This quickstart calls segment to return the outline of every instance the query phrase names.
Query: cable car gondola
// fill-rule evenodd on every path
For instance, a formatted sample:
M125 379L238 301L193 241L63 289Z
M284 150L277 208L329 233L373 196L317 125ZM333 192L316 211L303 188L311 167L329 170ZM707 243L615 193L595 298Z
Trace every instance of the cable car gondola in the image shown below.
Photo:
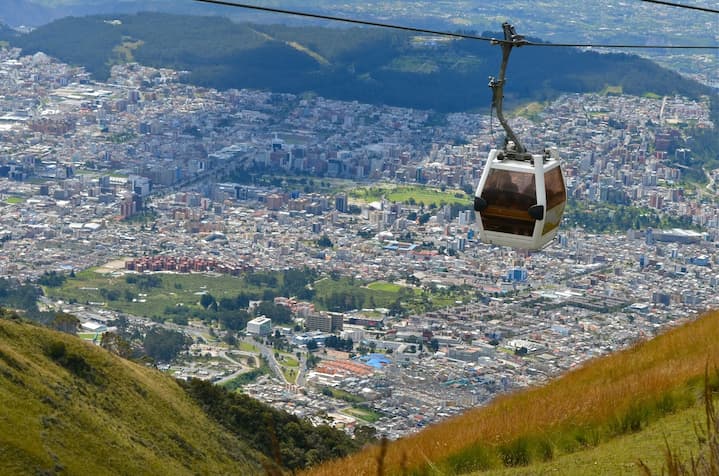
M497 116L506 133L505 145L502 150L491 149L475 194L474 209L480 214L479 227L480 240L486 243L538 251L549 244L556 236L566 202L566 189L558 155L548 150L541 154L528 153L507 123L502 112L503 90L506 68L512 47L526 44L524 38L516 33L511 25L503 23L505 40L497 42L502 45L503 57L499 79L491 78L489 86L493 89L493 107L497 112Z

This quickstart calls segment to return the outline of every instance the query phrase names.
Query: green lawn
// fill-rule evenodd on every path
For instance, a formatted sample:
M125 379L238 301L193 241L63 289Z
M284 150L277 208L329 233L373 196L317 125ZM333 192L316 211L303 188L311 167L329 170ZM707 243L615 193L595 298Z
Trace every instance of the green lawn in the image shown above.
M383 415L380 413L372 409L353 406L348 408L343 409L341 412L350 416L356 417L369 423L373 423L379 420Z
M320 309L334 311L369 308L390 308L396 301L414 296L414 289L393 285L389 283L375 283L374 287L369 286L363 281L344 277L334 280L329 278L316 282L314 286L316 293L314 301L316 306Z
M614 85L612 86L608 85L599 93L602 95L621 95L623 92L623 87L620 85Z
M514 116L521 116L531 120L539 119L539 114L543 111L545 107L542 103L536 102L532 102L527 104L520 107L511 113Z
M284 366L281 367L284 376L286 380L290 383L295 383L297 379L298 373L297 369L291 369Z
M352 198L368 202L380 200L383 196L390 201L401 203L422 203L426 206L433 204L437 206L456 203L465 204L469 206L471 202L470 198L464 191L456 189L441 191L443 190L426 187L416 186L393 186L388 185L355 189L350 192Z
M59 288L44 287L45 294L53 299L79 303L102 302L109 308L140 316L151 317L167 317L166 309L181 306L199 309L199 303L202 293L210 293L218 300L223 297L236 297L241 291L260 292L259 288L250 285L242 278L226 275L204 274L181 274L159 273L153 275L161 280L161 286L141 290L136 284L127 283L125 276L99 273L91 269L77 273L75 278L70 278ZM110 299L107 292L114 291L114 299Z
M352 394L344 390L337 388L327 387L323 387L330 391L332 397L341 400L345 401L352 404L357 404L362 403L366 401L366 399L360 396Z
M453 291L445 289L422 290L384 281L377 281L369 284L350 278L340 278L336 280L328 278L315 283L315 304L318 309L331 310L390 308L399 300L405 308L414 312L422 312L454 305L456 301L464 301L471 290L459 289Z
M367 288L378 291L382 291L392 293L397 293L404 288L400 285L392 283L389 283L385 281L377 281L367 285Z
M68 278L61 287L44 287L44 292L50 299L80 304L101 303L107 308L139 316L158 319L173 319L177 314L176 309L180 307L191 310L186 315L190 319L199 317L201 296L208 292L218 301L225 297L233 298L242 293L260 297L268 286L251 284L243 277L204 273L183 274L163 273L143 274L101 273L94 269L78 272L74 278ZM399 301L406 310L418 312L449 306L466 297L467 291L463 290L456 292L440 289L426 291L385 281L369 282L341 276L337 279L325 278L314 283L315 296L313 302L318 309L336 311L359 309L393 308ZM141 280L154 279L158 281L153 287L143 286ZM269 288L278 291L281 283L281 275L276 287Z
M248 343L244 341L241 341L239 347L241 351L257 353L259 352L257 347L252 344Z
M293 354L288 353L284 352L280 352L278 357L276 357L276 360L280 366L284 376L287 381L291 383L295 383L299 372L299 362Z
M280 353L280 361L278 358L278 362L283 366L294 368L299 368L299 362L292 354L286 353Z
M21 197L12 196L5 198L5 202L9 204L17 204L22 203L26 200L25 199Z

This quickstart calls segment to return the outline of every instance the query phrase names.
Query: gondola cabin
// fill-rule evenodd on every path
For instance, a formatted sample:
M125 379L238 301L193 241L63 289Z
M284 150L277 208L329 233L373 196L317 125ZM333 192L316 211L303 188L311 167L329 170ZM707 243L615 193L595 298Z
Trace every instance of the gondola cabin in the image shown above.
M505 157L503 151L493 149L490 153L475 195L474 209L479 213L479 232L481 240L486 243L523 249L534 250L542 249L554 239L561 221L566 202L566 187L558 159L547 155L531 154L531 160L517 160Z

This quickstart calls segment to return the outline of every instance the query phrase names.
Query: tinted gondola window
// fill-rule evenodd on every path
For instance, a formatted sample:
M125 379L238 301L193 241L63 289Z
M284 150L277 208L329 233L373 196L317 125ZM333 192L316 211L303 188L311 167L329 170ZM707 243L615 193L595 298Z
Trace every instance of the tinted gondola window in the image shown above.
M566 192L564 183L560 168L556 167L545 174L545 183L547 198L547 209L551 209L561 203L566 201Z
M499 207L527 213L528 208L537 203L535 178L533 173L516 172L512 171L494 169L490 172L481 195L487 202L489 206L495 205Z
M529 207L537 203L535 179L533 173L527 173L493 169L488 176L480 197L487 201L487 208L481 213L482 225L485 230L527 236L531 236L534 230L535 220L531 218L528 212Z
M553 169L545 174L545 183L547 198L547 211L545 215L545 221L542 233L545 234L553 230L558 227L561 221L566 201L566 191L562 175L559 167Z

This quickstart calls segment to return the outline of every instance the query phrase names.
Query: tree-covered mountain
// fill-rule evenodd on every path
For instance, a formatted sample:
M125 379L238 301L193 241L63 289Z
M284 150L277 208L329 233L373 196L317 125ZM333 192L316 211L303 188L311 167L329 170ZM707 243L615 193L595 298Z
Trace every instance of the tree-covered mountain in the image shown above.
M14 30L6 25L7 24L0 23L0 41L7 41L18 37L19 33Z
M446 111L457 111L488 108L491 95L486 88L488 76L497 74L501 58L500 49L485 42L469 40L444 41L391 30L372 28L345 28L289 27L280 25L236 24L225 18L171 15L159 13L141 13L136 15L71 17L55 21L19 38L8 39L29 54L42 51L71 64L83 65L99 79L107 79L112 64L132 60L148 65L189 71L188 82L216 88L256 88L293 93L314 92L324 97ZM513 51L508 71L507 100L547 100L563 92L599 91L608 86L621 86L625 93L681 94L692 97L710 93L709 88L636 56L624 54L604 54L565 48L541 48L523 47Z

